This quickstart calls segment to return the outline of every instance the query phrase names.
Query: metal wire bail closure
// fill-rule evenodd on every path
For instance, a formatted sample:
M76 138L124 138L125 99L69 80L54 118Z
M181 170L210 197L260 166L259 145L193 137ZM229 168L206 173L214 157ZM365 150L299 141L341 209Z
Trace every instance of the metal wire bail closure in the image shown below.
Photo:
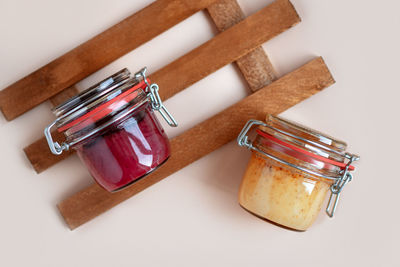
M179 125L178 124L174 118L163 104L163 103L158 92L159 88L157 84L153 83L149 84L148 80L146 77L146 73L147 69L146 67L142 68L139 72L135 73L135 78L139 79L142 78L146 84L147 85L146 90L147 95L150 100L153 110L155 110L159 112L164 119L168 124L168 125L172 127L176 127Z
M239 134L237 140L238 145L258 152L267 157L275 160L281 163L286 165L308 173L334 181L330 188L331 193L329 199L327 206L325 211L328 216L332 218L336 210L340 195L345 185L352 180L353 176L350 172L350 167L353 162L359 160L359 156L347 153L345 155L348 161L344 169L342 169L340 173L340 177L335 177L327 176L323 175L286 161L276 157L259 149L253 145L253 141L249 139L247 134L253 126L263 126L279 132L286 134L290 134L284 131L271 126L261 121L255 120L249 120L245 125Z
M177 128L178 124L174 118L163 104L158 92L159 88L157 84L153 83L149 84L147 77L146 79L146 74L147 68L145 67L138 72L134 76L138 81L142 78L146 85L145 92L151 104L152 109L158 111L168 124L169 126ZM54 142L52 137L51 130L59 121L63 117L59 117L44 129L44 134L46 138L49 147L52 153L56 155L60 155L64 151L68 151L70 147L73 143L62 142L61 146L58 142ZM109 85L108 80L106 80L104 86L106 87Z
M54 142L51 133L51 128L57 123L58 119L57 119L47 126L44 131L44 134L48 143L50 149L53 154L58 155L62 154L63 150L67 151L69 150L69 146L68 144L64 142L60 145L58 142Z
M332 218L334 216L340 196L340 194L346 184L352 180L353 176L350 172L349 169L350 165L355 161L359 160L359 156L346 153L346 158L350 159L349 160L344 170L341 171L342 174L341 177L336 180L334 184L331 185L330 189L331 193L329 199L326 210L325 210L327 215Z

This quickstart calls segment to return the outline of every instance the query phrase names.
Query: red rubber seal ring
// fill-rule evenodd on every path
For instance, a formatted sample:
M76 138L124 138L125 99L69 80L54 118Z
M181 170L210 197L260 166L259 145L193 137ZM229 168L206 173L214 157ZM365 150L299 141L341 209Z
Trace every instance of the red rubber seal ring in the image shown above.
M344 168L348 165L346 163L340 162L315 154L303 149L283 141L257 128L256 132L263 137L273 141L274 142L280 145L291 149L298 152L306 155L322 162L336 166L341 168L342 169L346 169ZM354 166L350 165L348 169L348 170L352 171L355 169Z
M96 108L87 113L82 116L59 128L58 129L59 132L62 132L90 118L90 123L95 122L99 120L109 114L114 110L123 104L123 102L118 102L121 101L128 102L137 97L138 93L136 90L140 88L145 89L147 85L144 81L142 81L128 90ZM150 81L147 79L149 83Z

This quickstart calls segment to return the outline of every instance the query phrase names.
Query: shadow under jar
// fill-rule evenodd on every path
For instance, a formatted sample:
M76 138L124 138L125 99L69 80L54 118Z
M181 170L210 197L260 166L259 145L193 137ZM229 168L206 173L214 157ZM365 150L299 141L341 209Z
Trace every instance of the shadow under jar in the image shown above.
M360 157L345 152L347 144L316 131L269 114L265 122L250 120L243 129L238 138L238 144L252 150L252 155L241 183L239 191L239 203L246 210L257 216L294 230L305 231L312 225L319 212L328 192L331 192L326 212L331 218L334 214L340 194L343 188L352 178L350 171L355 170L351 163ZM253 135L252 141L248 135L253 126L258 126Z
M154 110L158 110L170 126L176 127L177 123L163 105L158 93L158 86L146 78L146 67L132 77L128 70L124 69L88 89L53 109L57 119L44 130L52 154L60 155L66 149L73 148L84 163L97 183L106 190L112 192L118 191L142 178L164 163L170 157L170 144L167 136L155 115ZM59 132L64 132L66 139L61 145L53 140L51 136L51 129L54 125Z

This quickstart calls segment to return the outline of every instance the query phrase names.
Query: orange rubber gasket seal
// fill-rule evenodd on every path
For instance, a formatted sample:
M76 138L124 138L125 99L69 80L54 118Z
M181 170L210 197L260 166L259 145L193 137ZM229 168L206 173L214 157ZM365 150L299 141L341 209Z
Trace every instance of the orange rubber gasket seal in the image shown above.
M328 164L330 164L341 168L342 169L346 169L344 168L348 165L346 163L333 160L313 153L293 145L283 141L257 128L256 132L263 137L269 139L278 144L296 151ZM349 170L351 171L355 169L354 166L350 165Z
M80 117L59 128L58 127L58 132L62 132L84 121L89 118L94 122L99 120L112 112L115 108L109 108L110 106L118 101L124 100L124 101L128 102L137 97L138 93L136 90L140 88L145 89L147 85L143 80L141 82L119 95L114 98L103 104ZM147 79L148 83L150 81Z

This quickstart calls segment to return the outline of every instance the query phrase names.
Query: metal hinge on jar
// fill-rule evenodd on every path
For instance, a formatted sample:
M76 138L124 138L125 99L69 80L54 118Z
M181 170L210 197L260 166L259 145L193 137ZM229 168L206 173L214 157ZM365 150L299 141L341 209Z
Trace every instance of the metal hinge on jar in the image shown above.
M174 118L163 104L159 94L158 92L159 88L157 84L153 83L149 84L148 80L146 77L146 73L147 69L146 67L142 68L139 72L135 73L135 78L139 80L141 77L147 86L145 91L146 91L148 98L150 99L153 110L154 110L158 111L168 124L169 126L173 127L177 127L178 125L175 119Z
M331 192L326 210L325 210L327 214L329 217L333 217L336 210L340 195L345 185L352 180L353 176L349 170L350 165L351 167L352 162L359 160L359 156L346 153L346 157L348 160L348 164L347 162L345 169L341 170L342 175L340 178L336 179L336 181L331 185L330 190Z

